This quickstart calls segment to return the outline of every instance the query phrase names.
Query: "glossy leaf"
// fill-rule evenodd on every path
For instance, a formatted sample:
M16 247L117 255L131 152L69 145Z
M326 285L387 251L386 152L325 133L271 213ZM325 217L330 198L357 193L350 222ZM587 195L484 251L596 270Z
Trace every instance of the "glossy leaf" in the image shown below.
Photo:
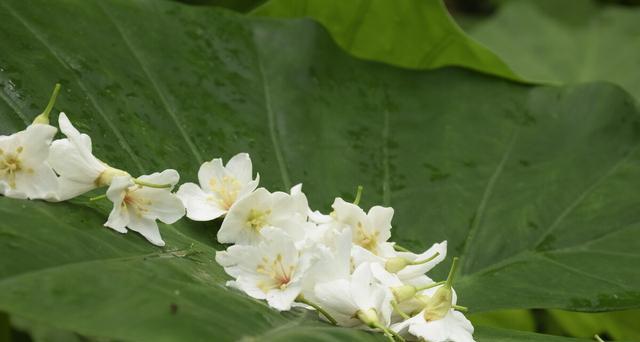
M351 197L357 184L365 185L363 205L393 205L396 210L394 240L417 251L447 238L451 254L462 256L462 271L457 286L462 303L477 312L505 308L558 308L593 311L638 307L640 277L635 266L640 258L639 199L634 192L640 182L638 113L631 98L619 88L604 83L562 88L527 87L460 69L418 72L357 60L342 52L323 29L309 20L284 21L249 18L209 8L155 0L65 1L0 1L0 42L8 48L0 51L0 132L6 134L22 129L42 108L55 81L64 85L55 109L64 110L80 129L92 135L95 153L110 164L136 175L175 167L186 181L193 181L201 161L245 151L251 153L264 186L283 191L301 181L313 207L327 209L335 196ZM160 225L167 246L159 250L134 233L122 235L103 227L110 203L91 203L85 197L59 204L0 198L0 310L80 335L138 341L258 340L382 340L379 334L332 327L301 311L280 313L223 285L228 278L214 260L216 223L195 223L184 219L173 225ZM555 338L505 331L478 329L478 341L549 341ZM436 270L435 277L446 274L447 263Z
M526 79L531 80L566 84L599 80L608 81L621 85L636 97L640 99L640 76L631 70L639 70L640 51L637 47L640 42L640 9L629 7L606 6L598 9L592 0L573 0L571 1L511 1L504 4L497 15L469 31L472 36L488 47L504 60L515 73Z
M420 69L431 69L446 66L461 66L511 79L519 79L495 54L466 35L451 18L441 0L424 1L420 0L393 1L375 0L343 1L339 0L271 0L252 12L264 16L294 18L309 17L318 21L325 26L339 45L351 54L361 58L384 62L407 68Z

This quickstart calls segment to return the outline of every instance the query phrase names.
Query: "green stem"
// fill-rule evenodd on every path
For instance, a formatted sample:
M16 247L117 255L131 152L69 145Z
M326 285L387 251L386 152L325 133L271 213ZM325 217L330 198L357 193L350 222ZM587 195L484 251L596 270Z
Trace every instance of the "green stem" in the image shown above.
M107 197L106 194L103 194L98 196L92 197L88 200L92 201L96 201L98 200L105 199Z
M352 204L359 205L361 198L363 190L363 186L361 185L360 184L357 188L356 196Z
M310 301L305 298L301 295L299 295L296 299L296 301L310 306L314 308L316 310L321 314L334 325L337 325L337 322L330 314L317 304Z
M416 292L428 289L445 284L447 282L445 281L442 281L438 282L430 284L420 287L416 287Z
M377 328L383 331L384 335L391 341L399 341L403 342L406 340L405 339L394 331L384 326L378 322L372 324L372 327Z
M453 305L453 308L456 310L463 312L468 312L468 308L463 306L455 305Z
M459 258L454 256L452 265L448 276L445 285L445 287L450 288L452 288L456 272L457 271Z
M600 336L596 334L594 337L596 340L596 341L601 342L605 342L602 338L598 337Z
M169 188L173 185L169 184L155 184L142 181L138 179L134 179L133 182L138 185L146 187L155 188Z
M48 124L49 124L49 117L50 113L52 110L55 103L60 90L61 86L58 82L55 86L49 101L44 111L34 119L33 123Z
M411 317L405 313L405 312L401 310L396 300L392 300L391 303L392 306L395 311L404 319L408 319Z
M394 249L395 249L399 251L412 253L411 251L406 248L401 246L396 243L393 245Z
M441 254L438 252L437 251L434 255L426 259L419 261L414 261L409 264L411 265L418 265L426 263L433 260L439 256Z

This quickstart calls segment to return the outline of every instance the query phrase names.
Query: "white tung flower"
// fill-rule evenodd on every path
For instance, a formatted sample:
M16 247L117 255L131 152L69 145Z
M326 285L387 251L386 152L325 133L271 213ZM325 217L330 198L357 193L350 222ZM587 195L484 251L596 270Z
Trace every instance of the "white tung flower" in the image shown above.
M66 200L74 197L98 187L109 185L114 176L128 176L127 172L113 168L101 161L92 154L92 144L91 139L88 135L80 133L71 123L64 112L59 114L59 124L61 131L65 134L67 138L54 141L51 145L51 150L48 161L55 171L59 176L59 180L58 200Z
M254 244L262 239L262 230L267 227L276 227L283 230L297 241L303 239L305 234L304 227L307 220L308 204L305 196L301 193L288 194L283 192L270 193L265 188L260 188L241 199L232 206L226 216L217 235L218 241L222 243Z
M352 203L349 203L337 197L332 205L336 221L340 222L349 226L353 233L353 242L358 245L376 255L384 256L393 253L393 246L386 241L391 237L391 222L394 212L393 208L374 206L366 213L358 206Z
M217 158L202 164L198 173L199 185L192 183L182 184L176 194L183 202L187 211L187 218L198 221L209 221L224 215L232 206L238 200L254 191L259 182L259 174L252 180L252 164L248 153L240 153L232 157L224 167L221 159Z
M127 228L139 233L152 243L158 246L164 246L156 220L157 219L167 224L172 224L184 216L185 210L181 201L171 191L173 187L179 180L179 175L177 171L169 169L162 172L139 177L134 181L130 176L120 176L114 177L107 191L107 197L115 204L105 225L121 233L127 233ZM161 185L167 185L162 187L145 186L141 183Z
M49 147L57 129L51 125L35 123L30 125L24 130L8 136L0 136L0 194L9 197L24 199L53 199L57 190L58 183L55 174L47 162L49 154Z
M369 264L365 263L356 268L349 278L319 283L315 286L314 293L318 304L333 316L340 326L357 326L363 324L372 328L386 327L390 322L392 308L390 304L391 300L389 291L374 278Z
M216 261L223 266L228 274L236 279L232 281L228 281L227 285L241 290L254 298L267 300L269 305L278 310L289 310L302 290L302 279L310 266L313 258L312 254L297 249L294 241L288 234L277 228L268 227L262 230L263 238L257 245L234 245L223 251L216 253Z

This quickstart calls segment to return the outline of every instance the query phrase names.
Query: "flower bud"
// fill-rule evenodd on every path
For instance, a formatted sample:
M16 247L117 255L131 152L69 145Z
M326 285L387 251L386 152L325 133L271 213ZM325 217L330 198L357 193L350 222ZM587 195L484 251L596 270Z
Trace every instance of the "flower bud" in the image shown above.
M362 310L358 310L356 314L357 318L365 324L370 327L375 327L379 322L377 311L373 308L368 308L370 309Z
M416 295L417 290L415 286L409 285L401 285L403 286L392 287L391 290L397 302L399 303L412 298Z
M385 268L388 272L392 273L396 273L400 271L406 267L408 264L409 266L410 261L404 258L398 257L395 257L388 259L385 264Z
M449 312L452 307L452 289L445 286L441 286L435 293L432 297L423 298L425 306L424 311L424 317L426 321L432 321L442 319Z

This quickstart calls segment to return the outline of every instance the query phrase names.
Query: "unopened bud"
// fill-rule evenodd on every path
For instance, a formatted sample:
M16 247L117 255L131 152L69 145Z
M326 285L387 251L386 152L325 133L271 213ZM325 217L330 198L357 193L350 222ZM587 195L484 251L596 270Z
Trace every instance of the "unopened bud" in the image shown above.
M385 264L385 268L388 272L392 273L396 273L400 271L410 264L410 261L404 258L398 257L394 257L388 259Z
M370 327L376 327L376 326L379 322L379 320L377 312L374 308L368 308L370 309L362 310L358 310L356 314L357 318L365 324Z
M452 289L445 286L438 289L433 296L425 300L424 317L426 321L432 321L442 319L449 312L452 307Z
M401 285L403 286L393 287L392 286L391 290L397 302L399 303L412 298L416 295L417 290L415 286L409 285Z

